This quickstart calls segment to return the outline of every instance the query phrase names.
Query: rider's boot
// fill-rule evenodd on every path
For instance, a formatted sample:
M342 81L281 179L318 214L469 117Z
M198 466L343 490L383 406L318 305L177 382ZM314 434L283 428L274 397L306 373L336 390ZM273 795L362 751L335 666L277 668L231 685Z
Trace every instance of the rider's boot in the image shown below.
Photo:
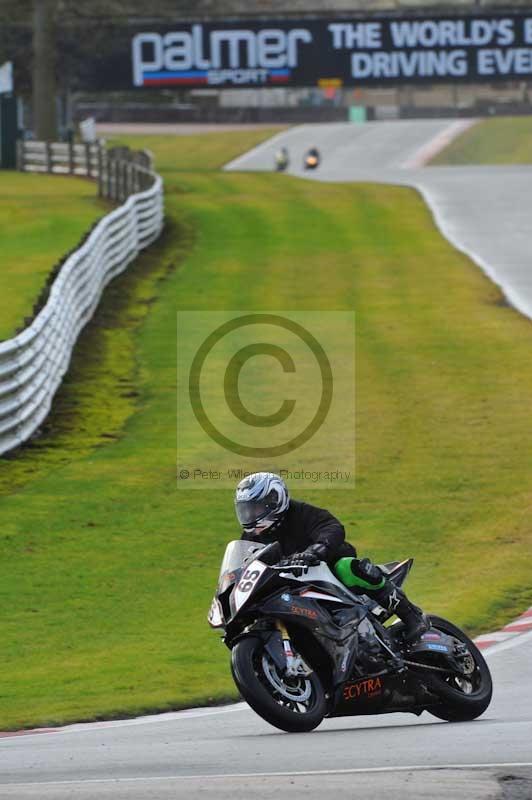
M406 641L411 642L418 638L430 628L430 622L421 609L409 601L404 592L393 584L384 574L380 568L367 559L360 559L348 557L339 560L335 565L334 570L338 578L348 587L365 593L388 611L394 612L405 625L404 637Z
M410 602L403 591L397 587L389 580L385 579L384 586L376 591L372 592L370 596L374 599L384 608L388 611L393 611L405 626L404 639L408 642L413 642L430 629L431 625L427 617L419 607Z

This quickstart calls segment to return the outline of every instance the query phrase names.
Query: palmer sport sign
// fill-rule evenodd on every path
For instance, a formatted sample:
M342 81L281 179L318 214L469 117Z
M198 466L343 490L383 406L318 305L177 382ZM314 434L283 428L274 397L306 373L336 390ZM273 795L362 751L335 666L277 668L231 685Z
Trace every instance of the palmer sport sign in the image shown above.
M532 9L530 15L517 13L435 17L375 17L364 19L334 18L252 21L217 24L192 23L158 31L140 31L131 37L129 54L131 69L129 81L121 80L121 86L148 87L180 86L185 87L322 86L358 86L413 82L488 81L522 79L532 76ZM124 65L115 63L108 75L125 78Z

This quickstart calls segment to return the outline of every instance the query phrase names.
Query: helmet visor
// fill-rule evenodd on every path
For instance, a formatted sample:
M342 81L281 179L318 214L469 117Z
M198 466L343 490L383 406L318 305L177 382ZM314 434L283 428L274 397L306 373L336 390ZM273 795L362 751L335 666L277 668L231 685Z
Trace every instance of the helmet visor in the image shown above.
M264 500L253 501L255 500L237 501L235 504L236 510L236 514L240 524L247 527L252 526L265 517L276 505L268 503Z

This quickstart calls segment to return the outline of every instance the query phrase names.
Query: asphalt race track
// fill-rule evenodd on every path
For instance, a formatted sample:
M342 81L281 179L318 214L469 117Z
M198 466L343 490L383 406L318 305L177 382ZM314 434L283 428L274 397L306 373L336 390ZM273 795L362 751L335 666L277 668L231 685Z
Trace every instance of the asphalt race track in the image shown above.
M285 734L266 724L244 704L90 725L77 725L57 730L0 738L0 797L9 800L157 800L186 797L226 800L255 798L328 798L337 793L339 797L405 798L525 800L532 797L532 632L525 633L485 650L493 674L495 691L492 705L480 719L469 723L444 723L425 713L420 717L397 714L326 721L311 734ZM301 126L278 136L228 166L237 169L271 169L275 150L283 140L292 152L292 173L301 175L302 152L313 144L323 150L323 166L309 177L324 180L374 180L417 186L425 195L444 234L469 253L503 286L508 297L519 309L532 316L532 281L526 277L532 248L532 168L419 168L429 144L448 132L450 122L438 120L354 125Z
M470 723L444 723L425 713L421 717L399 714L325 721L316 731L308 734L285 734L269 726L243 704L216 709L194 710L127 721L72 726L59 731L0 739L0 797L12 800L70 800L77 797L81 800L160 800L179 797L234 799L261 798L329 797L336 791L349 798L360 796L407 798L505 798L530 798L532 790L532 633L526 633L485 651L493 674L495 690L493 702L484 716Z
M352 123L323 124L298 126L276 136L228 164L225 169L246 170L273 170L275 151L283 144L290 151L290 174L325 181L369 181L412 186L420 191L431 209L439 228L452 244L470 256L503 290L509 302L527 316L532 317L532 166L521 165L511 166L421 167L425 160L459 130L457 123L447 120L410 120L360 124ZM304 152L314 145L322 153L322 163L316 171L303 171Z
M275 153L281 145L288 149L290 157L290 173L329 180L356 180L359 175L372 174L376 170L405 169L416 164L418 155L436 139L448 135L449 139L461 130L449 119L422 120L358 123L324 123L296 126L278 134L232 161L225 169L272 171ZM303 170L304 153L312 146L318 147L323 158L320 168L314 172Z

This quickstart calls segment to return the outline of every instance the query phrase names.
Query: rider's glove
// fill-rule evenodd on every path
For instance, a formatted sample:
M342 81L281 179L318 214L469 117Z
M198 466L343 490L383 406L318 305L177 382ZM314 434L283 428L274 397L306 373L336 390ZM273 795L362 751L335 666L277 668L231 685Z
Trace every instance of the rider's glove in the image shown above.
M283 561L282 565L293 568L294 566L300 574L306 572L310 566L317 566L325 557L327 550L326 546L322 544L315 544L300 553L295 553ZM296 574L295 570L293 570L295 575Z
M327 561L328 549L326 545L322 543L316 543L311 546L305 550L304 554L310 556L314 557L315 561L312 562L312 565L318 565L322 561Z
M302 558L303 554L295 554L281 561L280 564L281 567L286 568L286 571L292 572L295 577L300 577L308 571L308 565L304 562Z

